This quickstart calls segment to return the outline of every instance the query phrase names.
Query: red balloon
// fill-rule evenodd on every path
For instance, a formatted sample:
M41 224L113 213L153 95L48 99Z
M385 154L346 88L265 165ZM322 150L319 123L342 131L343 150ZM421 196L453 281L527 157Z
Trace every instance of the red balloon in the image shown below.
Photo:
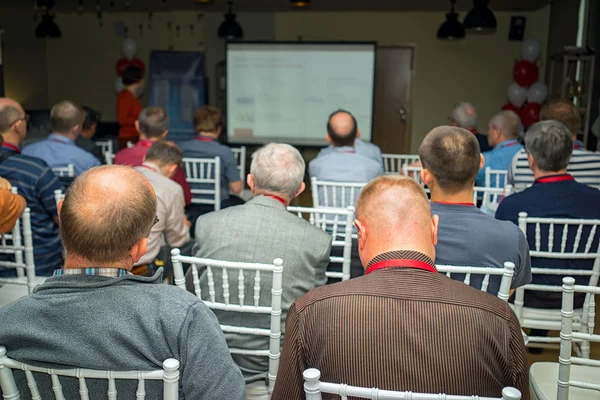
M502 108L503 111L512 111L518 114L520 113L521 109L515 105L511 103L506 103Z
M527 103L521 111L520 114L521 121L524 127L527 128L536 123L540 121L540 113L542 108L541 104L537 103Z
M126 58L122 58L117 61L116 66L116 70L117 76L121 76L124 70L129 66L135 66L143 70L141 71L145 73L145 66L142 60L138 59L128 60Z
M515 82L520 86L528 88L536 82L538 78L539 74L539 68L532 62L526 60L522 60L515 64L513 71L513 77Z

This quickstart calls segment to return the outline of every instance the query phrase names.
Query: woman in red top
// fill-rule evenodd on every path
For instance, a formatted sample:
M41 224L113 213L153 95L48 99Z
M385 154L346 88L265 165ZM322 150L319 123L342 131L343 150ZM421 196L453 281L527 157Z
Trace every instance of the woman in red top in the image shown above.
M119 144L120 148L125 148L128 141L137 142L139 135L135 127L135 122L143 108L138 96L141 94L144 82L143 77L143 70L135 66L129 66L122 72L122 81L124 85L124 89L119 94L117 100L117 116L120 127L119 132Z

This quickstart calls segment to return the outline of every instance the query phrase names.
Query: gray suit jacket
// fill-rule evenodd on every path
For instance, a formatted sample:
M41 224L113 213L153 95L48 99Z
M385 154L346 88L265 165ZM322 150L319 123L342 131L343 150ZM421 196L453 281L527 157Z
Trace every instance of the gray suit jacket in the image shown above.
M282 331L284 331L287 312L293 301L313 289L326 283L325 273L328 265L331 247L331 236L306 221L287 211L286 207L276 200L265 196L257 196L247 203L204 215L198 218L196 225L196 240L199 246L198 257L241 262L272 263L275 258L281 258L283 262ZM270 315L229 312L214 310L221 324L269 328ZM248 349L268 349L268 337L225 333L229 347ZM245 375L267 371L269 358L233 355L234 360L240 367ZM271 296L272 274L262 272L261 277L260 306L270 306ZM254 289L254 272L245 272L245 304L253 304ZM230 302L238 302L238 273L228 273ZM216 301L223 301L221 269L215 268L213 274L217 294ZM206 271L199 271L203 299L209 299Z

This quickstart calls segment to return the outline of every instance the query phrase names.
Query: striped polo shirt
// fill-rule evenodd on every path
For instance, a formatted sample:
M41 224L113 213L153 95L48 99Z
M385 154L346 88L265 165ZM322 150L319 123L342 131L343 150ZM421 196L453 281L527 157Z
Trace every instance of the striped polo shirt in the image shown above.
M574 177L577 182L600 189L600 153L591 152L580 148L575 141L574 149L567 169L568 173ZM516 192L522 191L533 184L534 180L534 176L529 166L527 153L523 149L513 157L510 168L508 170L508 180L513 186Z
M54 270L61 267L63 262L62 255L62 246L57 225L52 218L57 216L57 207L54 195L55 190L65 190L62 184L43 160L20 154L19 148L6 142L0 147L0 151L15 153L10 157L0 164L0 176L8 180L13 186L18 188L18 193L24 197L31 212L31 218L36 274L42 276L51 276Z

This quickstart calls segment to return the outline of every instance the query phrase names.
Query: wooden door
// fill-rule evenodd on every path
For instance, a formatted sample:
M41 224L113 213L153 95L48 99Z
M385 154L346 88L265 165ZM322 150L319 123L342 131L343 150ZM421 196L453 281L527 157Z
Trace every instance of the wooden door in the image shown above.
M414 47L404 46L406 47L378 47L376 55L375 96L373 122L373 142L379 146L383 153L400 154L409 154L411 146L410 114L411 106L411 91L414 74Z

